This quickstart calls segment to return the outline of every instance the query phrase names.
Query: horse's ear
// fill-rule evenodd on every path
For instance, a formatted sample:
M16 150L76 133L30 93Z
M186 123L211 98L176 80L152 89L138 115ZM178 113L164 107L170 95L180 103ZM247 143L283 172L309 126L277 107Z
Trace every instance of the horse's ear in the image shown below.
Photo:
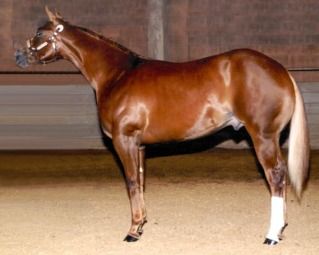
M55 21L56 23L57 19L62 19L62 17L57 11L55 14L49 9L47 5L46 4L45 9L46 13L50 21L54 23Z
M52 13L54 12L51 12L48 6L46 4L45 9L46 13L50 21L53 22L56 20L56 16Z
M56 18L63 20L63 18L61 14L57 11L55 9L55 14Z

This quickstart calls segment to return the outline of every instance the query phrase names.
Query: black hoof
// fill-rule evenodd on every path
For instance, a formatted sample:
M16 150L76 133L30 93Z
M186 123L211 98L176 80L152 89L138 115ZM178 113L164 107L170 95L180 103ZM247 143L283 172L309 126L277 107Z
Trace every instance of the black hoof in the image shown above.
M278 242L274 240L267 238L266 238L263 244L271 245L272 246L278 244Z
M139 238L129 235L127 235L124 239L123 241L130 242L135 242L139 240Z

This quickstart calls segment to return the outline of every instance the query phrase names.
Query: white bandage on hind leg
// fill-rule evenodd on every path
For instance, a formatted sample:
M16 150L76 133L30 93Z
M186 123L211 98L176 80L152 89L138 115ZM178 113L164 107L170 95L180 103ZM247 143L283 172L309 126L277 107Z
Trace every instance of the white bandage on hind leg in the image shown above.
M279 240L278 236L280 233L284 225L284 201L282 197L278 197L272 196L271 199L271 208L270 227L267 236L267 238L278 242Z

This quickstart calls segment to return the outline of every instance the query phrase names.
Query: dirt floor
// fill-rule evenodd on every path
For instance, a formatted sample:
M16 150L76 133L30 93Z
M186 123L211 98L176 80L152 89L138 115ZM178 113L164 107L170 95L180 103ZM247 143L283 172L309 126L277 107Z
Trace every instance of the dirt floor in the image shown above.
M181 155L154 157L147 160L147 174L146 199L149 221L144 227L145 232L140 241L136 243L126 243L122 241L130 225L130 210L124 184L118 167L110 153L94 152L0 152L0 255L66 254L68 255L133 254L202 254L262 254L319 254L319 152L313 152L312 157L310 182L300 204L290 191L288 201L289 225L285 232L285 239L275 247L269 247L262 244L268 227L270 198L265 183L258 170L253 154L249 151L214 150L209 152Z

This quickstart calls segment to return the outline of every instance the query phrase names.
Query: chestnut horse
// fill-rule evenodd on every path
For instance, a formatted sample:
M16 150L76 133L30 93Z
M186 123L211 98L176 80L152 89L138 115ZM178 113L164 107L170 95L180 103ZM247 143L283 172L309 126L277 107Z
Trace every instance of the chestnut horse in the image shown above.
M150 144L173 141L182 141L208 135L226 126L233 126L236 130L244 126L251 137L257 157L263 169L270 188L271 198L270 226L264 244L276 245L286 224L285 216L287 172L297 196L301 195L308 174L309 142L307 124L302 96L294 80L283 66L272 59L256 51L245 49L235 50L218 55L183 63L174 63L143 58L122 46L91 31L69 24L60 15L45 8L50 21L38 29L35 37L27 41L27 47L16 51L16 63L22 67L38 63L43 64L61 59L69 60L80 70L95 90L100 121L104 133L111 138L115 149L124 167L125 176L131 208L131 227L124 241L135 241L139 239L147 219L144 198L144 146ZM288 167L281 151L279 142L280 134L290 121Z

